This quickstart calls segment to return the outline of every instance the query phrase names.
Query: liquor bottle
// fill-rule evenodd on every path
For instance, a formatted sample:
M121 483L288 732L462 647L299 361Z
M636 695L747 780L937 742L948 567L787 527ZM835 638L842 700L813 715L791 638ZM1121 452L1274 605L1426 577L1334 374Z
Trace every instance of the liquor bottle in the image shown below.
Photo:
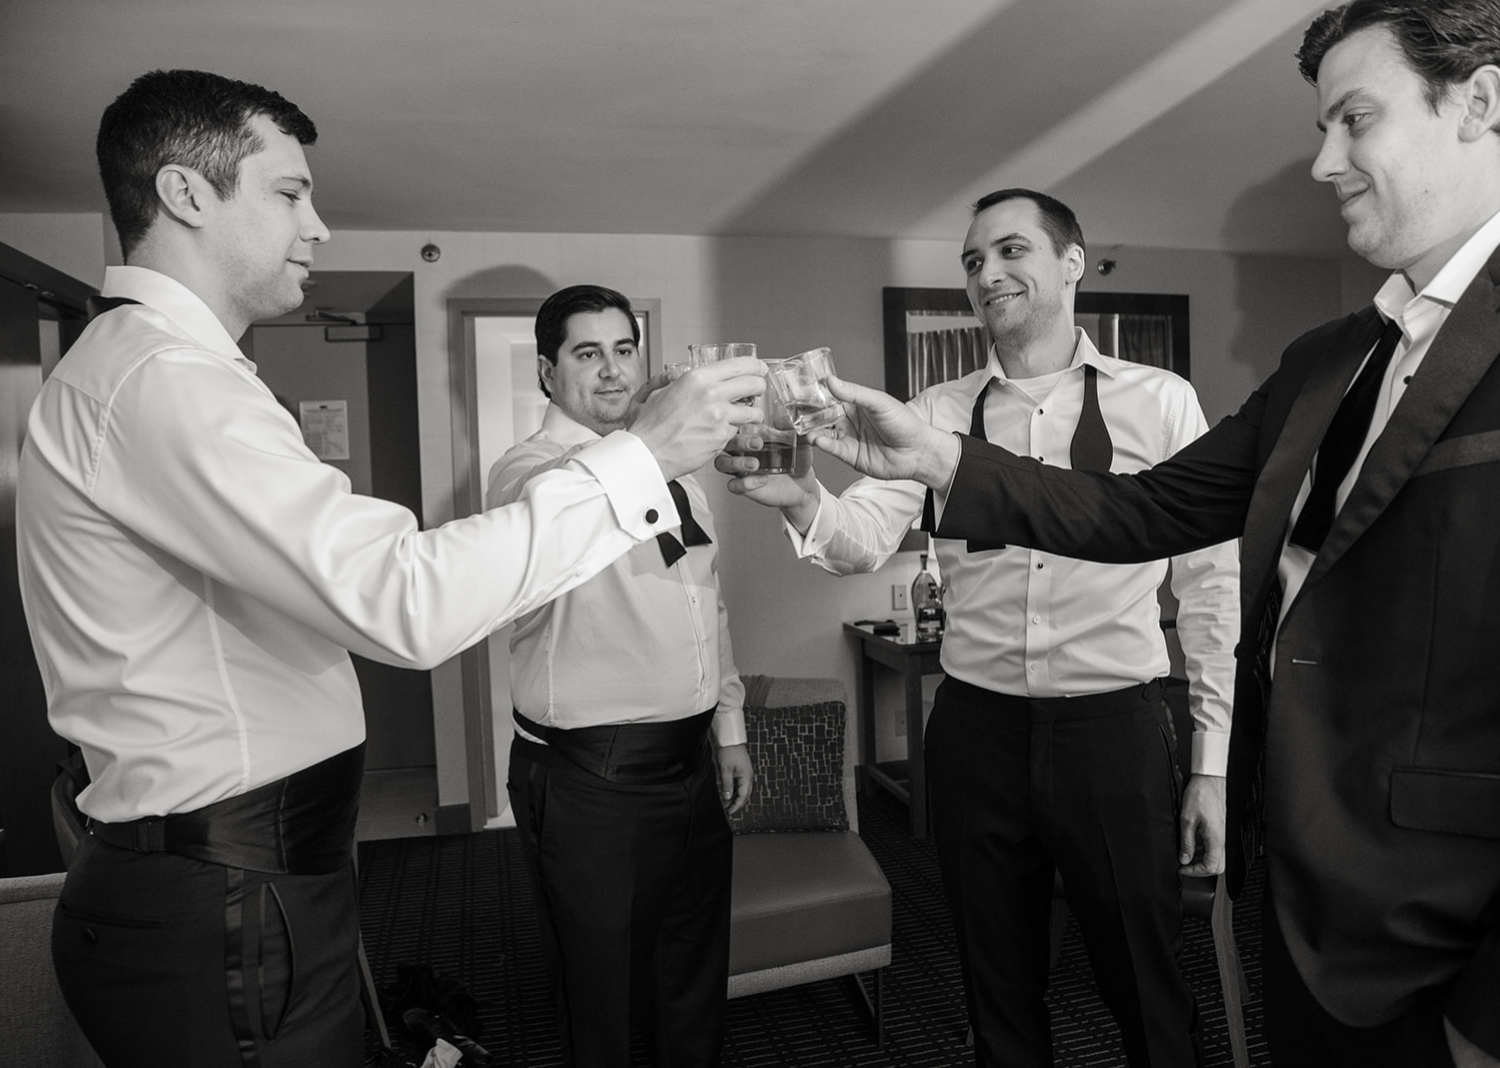
M924 551L920 557L921 564L919 573L913 583L911 593L911 603L914 611L916 639L920 641L933 641L941 636L945 619L945 612L942 605L941 588L927 569L927 555Z

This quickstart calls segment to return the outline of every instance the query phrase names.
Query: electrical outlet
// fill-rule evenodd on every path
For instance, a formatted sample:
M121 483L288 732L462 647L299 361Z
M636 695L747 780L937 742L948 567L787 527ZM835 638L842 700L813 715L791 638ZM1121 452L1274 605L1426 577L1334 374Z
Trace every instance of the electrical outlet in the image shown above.
M902 584L892 584L891 589L892 611L904 611L908 610L908 591L906 586Z

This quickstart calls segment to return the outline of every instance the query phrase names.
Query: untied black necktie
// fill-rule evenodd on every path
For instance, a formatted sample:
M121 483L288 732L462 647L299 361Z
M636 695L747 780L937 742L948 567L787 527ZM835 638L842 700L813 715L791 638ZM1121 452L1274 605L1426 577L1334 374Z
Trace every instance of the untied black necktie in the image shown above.
M1317 451L1314 476L1310 492L1291 534L1290 541L1314 553L1319 551L1332 524L1338 488L1346 478L1361 450L1368 433L1386 369L1402 335L1399 319L1390 319L1364 366L1343 398Z
M667 484L681 521L682 540L667 531L656 535L666 567L670 567L686 554L685 546L693 546L711 544L711 539L694 518L684 489L678 481L673 478Z
M1078 422L1075 428L1070 445L1070 464L1073 470L1109 472L1113 458L1113 443L1103 417L1098 397L1097 368L1090 364L1084 364L1084 395ZM970 436L987 441L984 428L984 406L990 386L995 380L991 379L981 391L974 405L971 418ZM971 539L967 543L967 551L972 553L990 551L1006 547L1004 543L992 543Z

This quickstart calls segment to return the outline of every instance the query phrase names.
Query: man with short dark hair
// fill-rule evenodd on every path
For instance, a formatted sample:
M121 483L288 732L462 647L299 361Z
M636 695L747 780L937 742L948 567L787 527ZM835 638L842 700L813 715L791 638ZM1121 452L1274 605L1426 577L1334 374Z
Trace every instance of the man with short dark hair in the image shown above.
M948 622L940 656L944 672L924 739L933 833L959 947L968 1009L979 1065L1038 1066L1051 1064L1048 924L1057 870L1082 931L1101 994L1119 1025L1131 1065L1193 1068L1195 1002L1180 969L1181 871L1217 875L1223 865L1224 795L1238 585L1233 545L1182 555L1170 566L1195 728L1191 739L1175 739L1160 680L1170 669L1157 600L1168 562L1111 567L977 541L937 540ZM1072 211L1050 195L1004 188L979 200L960 255L971 305L992 340L988 364L970 375L926 389L909 405L916 418L944 431L966 430L1026 453L1092 469L1134 471L1163 459L1207 429L1192 386L1168 370L1101 355L1073 319L1074 299L1085 261L1083 234ZM834 498L809 473L803 478L741 474L729 489L782 509L796 551L835 575L874 570L888 559L925 507L921 484L865 479ZM1173 750L1191 744L1191 775L1184 790ZM722 455L715 463L726 472L747 472L755 462Z
M684 522L680 538L640 544L587 582L518 619L510 647L515 726L508 789L531 871L541 919L543 954L558 1014L566 1064L598 1068L630 1065L632 1022L645 1033L655 1064L704 1067L719 1064L728 976L731 837L714 774L722 781L722 803L737 811L747 801L753 776L744 736L743 685L734 664L725 607L719 587L712 515L697 481L685 474L671 484ZM540 386L550 400L539 431L507 452L491 471L486 503L494 508L521 499L535 480L622 426L645 371L637 320L626 297L602 286L575 285L556 292L540 308L535 325Z
M127 263L107 270L101 311L41 387L20 457L17 515L21 589L55 731L80 747L92 782L77 798L89 825L60 898L52 935L61 990L91 1044L109 1066L358 1066L364 1059L356 963L357 905L351 855L366 735L358 685L346 650L405 667L430 668L680 522L666 480L702 465L755 410L732 403L761 387L754 361L706 369L647 398L633 423L535 481L518 503L423 532L406 508L351 493L347 476L320 461L235 342L251 323L298 307L316 247L330 237L312 205L313 184L303 149L317 137L312 121L276 92L199 71L156 71L138 79L105 111L98 138L100 169Z
M822 443L869 474L918 479L939 493L941 536L993 538L1096 560L1130 561L1242 536L1242 625L1230 768L1232 838L1252 822L1262 773L1269 895L1265 906L1265 1020L1276 1066L1500 1065L1500 662L1494 654L1500 547L1500 2L1495 0L1358 0L1323 13L1307 29L1298 62L1315 89L1323 142L1311 172L1337 194L1351 249L1392 273L1367 309L1308 333L1288 346L1279 369L1232 415L1175 458L1131 477L1060 472L973 439L936 434L888 397L852 386L835 389L856 406L857 439ZM1245 856L1231 849L1231 876L1242 877Z

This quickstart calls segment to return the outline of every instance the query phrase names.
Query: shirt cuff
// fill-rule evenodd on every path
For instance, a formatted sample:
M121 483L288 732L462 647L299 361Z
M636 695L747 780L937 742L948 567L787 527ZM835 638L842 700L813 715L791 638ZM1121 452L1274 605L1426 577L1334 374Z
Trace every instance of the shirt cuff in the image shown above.
M789 520L783 518L784 529L799 559L817 555L825 549L836 530L822 528L833 526L829 518L831 513L827 506L828 495L819 483L819 505L805 535L801 534Z
M1226 732L1204 731L1195 731L1192 736L1191 747L1191 773L1198 774L1224 776L1227 771L1230 735Z
M654 457L639 438L626 431L615 431L599 441L579 449L572 458L587 469L601 484L622 530L642 542L680 525L680 520L661 470Z
M719 749L734 745L746 744L748 738L742 709L719 709L713 717L711 727L714 741Z

